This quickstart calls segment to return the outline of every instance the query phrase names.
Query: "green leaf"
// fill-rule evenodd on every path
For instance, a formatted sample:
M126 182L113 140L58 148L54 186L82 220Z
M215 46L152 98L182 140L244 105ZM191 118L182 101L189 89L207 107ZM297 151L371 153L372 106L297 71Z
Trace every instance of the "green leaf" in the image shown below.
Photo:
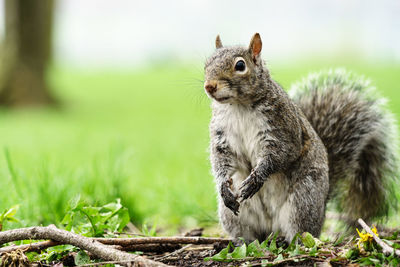
M396 249L400 249L400 244L396 243L393 243L392 247Z
M367 258L361 258L358 262L360 266L374 266L376 265L376 261L374 260L377 260L369 257L365 257Z
M109 230L113 232L119 232L123 230L129 222L130 220L129 213L128 209L124 208L120 208L116 213L112 213L111 218L109 215L109 218L104 221L104 225L108 225ZM154 233L155 235L156 228L154 228Z
M212 260L217 261L232 261L231 256L229 252L234 247L232 243L233 242L229 242L227 247L223 249L218 253L211 257L207 257L203 259L206 261Z
M87 253L83 250L81 250L75 255L74 260L75 265L79 266L80 265L89 264L90 262L90 258Z
M258 240L257 239L251 243L247 246L247 256L254 257L261 257L265 256L265 252L264 249L262 249L260 244Z
M20 222L15 218L14 217L16 213L19 208L19 205L15 205L10 208L5 210L4 212L0 214L0 231L1 231L7 221L10 222Z
M122 208L118 214L119 223L118 226L117 231L121 232L128 224L130 221L129 210L127 208Z
M230 256L234 259L242 259L246 257L247 247L245 243L242 246L238 247L237 246L231 254L230 252Z
M308 232L304 232L300 237L301 240L304 245L308 248L313 248L316 244L316 243L313 236Z
M156 236L156 224L153 224L150 230L147 225L148 224L143 224L142 229L142 233L147 236Z
M268 236L266 240L263 241L260 245L261 248L263 249L267 249L269 244L269 242L271 239L272 237L273 239L274 234L272 231L269 236Z
M124 227L130 222L129 211L120 204L120 200L118 198L115 203L109 203L103 206L98 207L90 206L79 200L79 198L76 198L70 201L70 209L63 218L62 222L65 226L67 230L72 230L85 236L103 237L106 232L122 231Z
M206 261L211 260L218 261L222 261L227 260L227 257L229 249L228 247L223 249L218 253L214 255L215 256L205 258Z
M47 262L51 262L56 260L58 256L58 253L55 251L50 251L52 252L48 253L47 258L46 257Z
M268 249L270 249L268 250L276 254L278 250L277 249L276 241L278 234L279 233L275 233L271 242Z
M74 219L73 213L69 212L68 213L67 212L61 222L62 225L65 225L65 230L70 231L71 231L73 223L73 217Z
M117 197L116 202L110 203L103 206L103 208L109 210L113 212L116 212L123 207L120 202L120 198L118 198Z
M318 250L317 246L315 246L309 251L309 255L312 256L317 256L318 252Z
M291 242L285 251L285 252L289 252L294 250L295 248L296 250L297 245L297 241L300 236L299 233L296 233L296 234L293 238Z
M389 265L392 266L399 266L400 262L400 259L396 257L392 257L394 258L390 260Z
M345 257L348 259L355 259L357 258L359 254L359 250L354 248L355 249L351 249L346 252Z
M335 241L333 245L333 246L337 246L342 243L342 242L346 236L347 235L343 234L339 236Z
M101 220L101 215L100 211L101 207L85 206L84 206L79 209L79 210L83 212L88 216L92 217L94 222L97 222Z
M83 201L82 203L81 198L79 194L77 195L69 201L68 206L69 204L69 210L73 210L78 208L78 205L83 205Z
M392 235L392 236L388 238L386 239L397 240L398 239L399 231L395 231Z
M279 254L274 260L274 262L280 261L284 259L283 255L281 254Z
M300 245L298 244L296 244L295 249L289 252L289 256L291 257L299 255L304 254L304 250L303 252L300 248Z
M72 251L76 250L76 247L75 247L71 245L60 245L52 247L51 247L46 250L50 252L55 252L59 253Z
M19 205L15 205L13 206L5 212L3 218L8 219L6 218L11 218L15 215L19 208Z
M19 220L13 217L9 217L5 219L8 221L11 222L19 222Z
M27 257L29 261L34 262L34 261L38 261L39 256L38 258L39 253L35 252L28 252L24 254L27 256ZM1 267L1 263L0 265Z

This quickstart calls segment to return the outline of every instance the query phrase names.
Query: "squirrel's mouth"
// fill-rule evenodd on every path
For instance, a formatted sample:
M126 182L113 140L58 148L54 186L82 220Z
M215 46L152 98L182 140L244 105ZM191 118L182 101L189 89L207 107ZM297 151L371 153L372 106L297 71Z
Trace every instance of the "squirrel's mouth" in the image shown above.
M219 102L224 102L229 99L230 99L229 95L228 97L223 97L217 98L215 97L213 98Z

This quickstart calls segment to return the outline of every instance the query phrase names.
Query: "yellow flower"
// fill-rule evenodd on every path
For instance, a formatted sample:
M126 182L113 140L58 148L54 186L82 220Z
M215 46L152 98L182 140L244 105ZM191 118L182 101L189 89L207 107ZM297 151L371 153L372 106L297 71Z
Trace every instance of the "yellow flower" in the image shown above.
M373 238L374 237L370 234L365 232L364 230L361 232L356 228L358 234L360 238L359 239L357 243L358 248L361 249L362 244L365 242L372 242ZM376 236L379 236L378 232L375 226L373 226L372 231Z
M373 225L372 231L378 238L379 236L379 235L377 231L377 228L374 226Z

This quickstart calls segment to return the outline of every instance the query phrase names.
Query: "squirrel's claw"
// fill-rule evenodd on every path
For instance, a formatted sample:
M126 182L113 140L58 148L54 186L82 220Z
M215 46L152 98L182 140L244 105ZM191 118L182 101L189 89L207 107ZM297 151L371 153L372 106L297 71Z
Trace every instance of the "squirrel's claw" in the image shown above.
M262 183L257 182L257 180L250 176L251 177L249 177L243 181L239 189L240 190L239 201L241 203L245 200L252 197L253 196L258 192L262 185Z
M232 210L233 214L234 213L237 217L239 212L239 207L240 205L238 201L236 199L229 208L228 206L228 208Z
M236 197L230 192L232 194L228 195L225 195L225 197L223 197L224 203L226 207L227 207L237 216L239 212L240 203L237 201L237 197Z
M229 208L235 215L238 215L240 203L237 200L237 195L236 197L230 189L230 188L226 186L222 186L221 189L221 196L224 202L225 206Z

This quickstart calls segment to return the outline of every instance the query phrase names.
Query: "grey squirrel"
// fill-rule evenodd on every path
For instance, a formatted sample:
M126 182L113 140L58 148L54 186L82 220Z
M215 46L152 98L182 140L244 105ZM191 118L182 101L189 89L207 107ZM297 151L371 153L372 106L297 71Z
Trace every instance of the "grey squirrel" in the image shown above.
M210 125L210 160L218 192L220 223L232 238L242 237L248 242L256 239L263 240L272 232L280 232L289 243L296 233L308 232L319 237L324 220L326 206L328 199L335 199L338 206L351 221L361 217L367 220L387 214L389 206L396 201L393 189L396 172L396 145L395 124L392 114L385 108L382 98L375 96L374 88L363 80L339 70L313 75L293 87L289 95L272 78L261 57L262 41L257 32L252 38L249 47L235 46L224 47L218 35L216 39L216 51L206 60L204 89L212 101L212 117Z

